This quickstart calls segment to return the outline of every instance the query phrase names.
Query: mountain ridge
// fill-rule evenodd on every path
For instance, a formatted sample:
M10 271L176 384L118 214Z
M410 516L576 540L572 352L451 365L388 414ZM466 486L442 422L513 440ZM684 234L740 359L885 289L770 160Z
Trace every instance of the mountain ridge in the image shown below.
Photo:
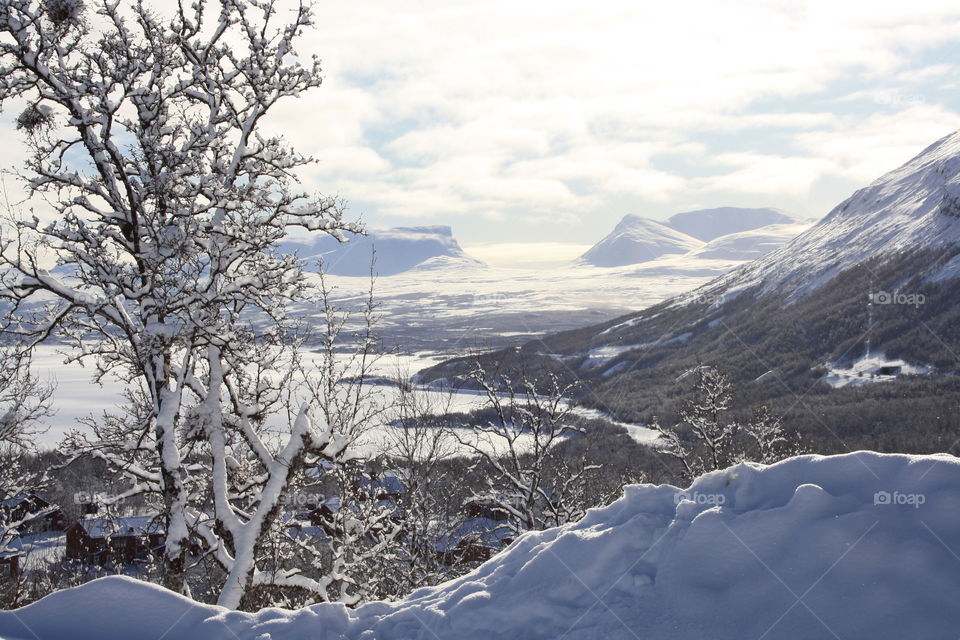
M799 217L775 208L718 207L676 213L662 223L669 227L705 242L709 242L725 235L749 231L776 224L794 224L804 221Z
M344 244L327 234L316 234L307 238L290 238L281 243L280 252L295 254L307 261L322 260L326 272L332 275L368 277L372 271L381 276L394 275L424 266L429 269L431 261L457 262L477 267L486 266L482 262L465 253L453 235L452 228L446 225L434 225L368 229L366 235L354 235Z

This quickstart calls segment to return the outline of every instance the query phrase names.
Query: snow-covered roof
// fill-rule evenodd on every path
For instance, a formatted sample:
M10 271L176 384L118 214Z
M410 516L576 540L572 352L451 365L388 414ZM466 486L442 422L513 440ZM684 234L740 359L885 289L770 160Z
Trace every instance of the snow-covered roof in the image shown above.
M361 478L358 482L358 488L363 489L375 489L382 493L390 495L399 495L405 493L405 488L403 482L397 474L392 472L385 472L375 479L367 478Z

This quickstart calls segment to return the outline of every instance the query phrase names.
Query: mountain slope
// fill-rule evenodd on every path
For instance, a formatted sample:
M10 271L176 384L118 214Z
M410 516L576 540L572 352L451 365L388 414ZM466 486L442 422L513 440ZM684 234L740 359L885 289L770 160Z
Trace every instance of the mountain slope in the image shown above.
M465 577L417 591L396 603L372 603L353 609L321 603L295 612L271 608L252 615L195 603L161 588L122 577L105 578L55 594L15 612L0 612L0 636L12 640L123 640L167 637L182 640L249 640L325 638L349 640L487 640L491 638L610 640L645 638L737 640L766 637L793 640L816 638L953 638L960 623L958 562L953 550L960 548L960 529L955 513L960 501L960 464L953 456L889 456L862 452L843 456L794 458L772 466L744 464L700 477L687 491L667 485L628 485L624 496L607 507L592 510L578 523L524 535L507 549Z
M405 272L429 261L442 258L465 265L479 266L483 264L463 252L448 226L425 226L385 229L371 229L366 236L351 236L348 243L340 243L327 234L319 234L307 239L291 239L281 244L281 252L296 253L302 258L309 261L322 258L328 274L346 276L369 276L371 268L371 262L375 252L377 274L387 276Z
M794 224L802 221L797 216L772 208L751 208L723 207L679 213L672 216L664 222L666 226L705 242L711 241L727 234L744 232L772 225L787 224Z
M613 231L581 256L578 260L583 263L600 267L616 267L650 261L665 255L688 253L702 246L702 242L655 221L634 215L627 215L618 224Z
M550 371L583 385L579 400L628 422L642 423L658 416L666 423L676 418L685 389L682 375L700 362L718 366L732 375L741 405L767 404L816 442L819 451L842 451L851 446L898 450L937 451L954 447L960 434L960 418L954 408L960 401L960 309L957 293L960 282L960 223L957 193L960 182L960 132L933 144L914 159L852 195L818 223L784 247L727 274L690 293L604 324L546 337L515 352L490 353L484 360L537 373ZM421 379L458 378L465 363L452 361L421 373ZM890 370L862 371L864 362L901 362ZM829 382L855 376L867 384L834 389ZM614 354L599 363L594 354Z
M937 141L904 165L884 175L834 208L822 221L781 249L720 279L711 289L733 291L760 285L762 293L787 292L792 297L802 296L822 286L844 270L872 259L888 259L894 255L918 251L948 251L960 243L960 131ZM928 278L939 279L951 277L956 273L955 264L941 266Z

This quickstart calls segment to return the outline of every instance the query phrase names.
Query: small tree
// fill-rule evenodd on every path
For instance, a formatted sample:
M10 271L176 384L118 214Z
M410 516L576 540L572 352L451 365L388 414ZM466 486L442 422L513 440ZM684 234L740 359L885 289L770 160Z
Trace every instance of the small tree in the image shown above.
M796 455L800 453L800 446L787 431L780 416L774 416L766 405L761 405L755 409L751 418L742 428L742 433L748 440L748 449L746 454L750 460L767 464L771 464L791 455Z
M726 417L732 405L732 386L727 375L713 367L698 365L693 372L696 376L692 397L683 404L680 413L680 422L672 429L664 429L656 420L653 426L661 433L662 444L659 450L680 461L688 478L693 477L705 472L726 467L733 459L731 447L739 425Z
M50 407L51 387L42 383L29 373L28 363L22 352L13 347L0 349L0 500L15 500L37 490L44 483L44 474L32 471L24 461L35 445L34 439L39 434L38 421L51 414ZM12 552L11 543L35 520L48 514L50 510L37 508L25 501L20 509L15 509L13 502L8 509L0 510L0 554Z
M546 388L540 387L529 377L524 376L516 383L507 375L489 376L478 363L470 374L470 378L484 393L493 419L471 425L471 437L465 437L457 428L451 431L459 443L473 452L489 473L486 499L494 501L499 510L507 514L515 533L559 525L576 518L582 511L582 506L576 503L577 489L585 474L600 467L581 464L574 468L566 467L563 474L556 473L565 466L556 447L563 438L583 433L572 418L572 406L569 398L576 385L563 385L555 375L547 373Z
M684 403L680 413L680 422L672 428L663 428L655 418L653 427L661 433L657 449L682 464L684 478L691 479L705 472L724 468L743 459L769 464L798 451L798 447L793 446L780 417L773 416L765 404L754 410L751 420L742 424L728 417L733 401L732 385L727 375L713 367L699 365L696 369L696 379L692 398Z

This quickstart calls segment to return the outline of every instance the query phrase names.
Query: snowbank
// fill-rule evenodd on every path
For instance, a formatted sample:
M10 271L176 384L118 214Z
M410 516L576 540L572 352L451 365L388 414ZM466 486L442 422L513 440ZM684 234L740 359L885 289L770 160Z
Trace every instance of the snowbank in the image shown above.
M699 478L687 492L670 486L631 486L620 500L603 509L590 511L580 523L520 537L510 548L468 576L434 588L420 590L401 602L371 604L354 611L326 604L295 612L275 610L244 614L196 604L157 587L122 578L107 578L52 596L16 612L0 613L0 638L130 640L140 638L260 640L349 638L367 640L592 639L644 638L661 639L956 638L960 628L960 464L955 457L890 455L861 452L837 457L799 457L769 467L741 465Z

